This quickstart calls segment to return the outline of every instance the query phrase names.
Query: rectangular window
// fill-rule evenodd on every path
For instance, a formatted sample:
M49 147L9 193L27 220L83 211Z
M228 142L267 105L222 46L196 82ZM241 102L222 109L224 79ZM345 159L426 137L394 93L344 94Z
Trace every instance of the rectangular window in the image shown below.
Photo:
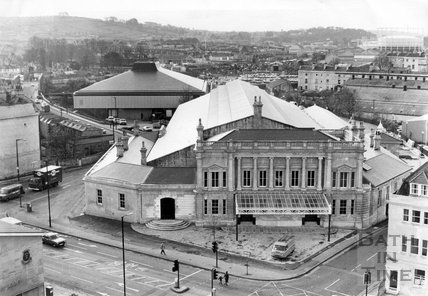
M351 172L351 184L350 185L351 187L355 187L355 172Z
M220 187L219 186L219 172L211 172L211 187L216 188Z
M418 188L418 184L411 184L411 194L418 195L418 190L419 192Z
M421 195L426 196L427 196L427 192L428 186L426 185L421 185Z
M222 173L223 179L222 177L223 181L222 184L223 182L223 187L227 187L227 173L225 172Z
M419 246L418 247L419 241L419 239L412 237L411 240L411 247L410 252L413 254L418 254L418 250Z
M409 209L403 209L403 221L409 221Z
M347 200L340 200L339 214L346 214L346 212Z
M307 186L310 187L314 187L315 185L315 172L314 170L311 170L307 171Z
M259 186L262 187L266 187L267 185L267 171L265 170L260 170L259 173Z
M402 236L402 252L406 252L407 250L407 238L406 236Z
M382 203L382 190L379 190L378 192L377 207L380 207Z
M426 240L422 240L422 254L423 256L427 256L428 241Z
M218 214L219 212L219 203L217 199L213 199L211 202L212 207L211 212L213 214Z
M337 174L338 173L334 172L332 174L332 187L336 187Z
M208 187L208 172L204 172L204 185L203 185L205 188Z
M103 200L102 199L102 191L101 189L97 189L97 203L101 205L102 205Z
M291 170L292 176L291 181L291 185L292 187L296 187L299 186L299 171L295 170L293 170L292 172Z
M423 270L415 269L414 274L414 285L422 286L424 285L425 277L425 270Z
M424 224L428 224L428 212L424 212Z
M355 204L355 200L351 200L351 215L355 214L354 213Z
M227 200L225 199L223 199L223 205L222 209L223 211L223 215L226 215L227 211L226 212L227 208Z
M348 187L348 172L340 172L340 183L339 185L341 188Z
M332 202L332 215L334 215L336 210L335 207L336 209L336 200L333 199Z
M251 185L251 171L247 170L244 170L243 173L243 187L250 187Z
M119 208L121 209L125 209L125 194L121 193L119 193Z
M283 185L283 171L279 170L278 170L276 171L275 172L275 187L282 187Z
M208 200L205 199L204 202L204 214L207 215L208 213Z
M412 222L416 223L420 223L420 211L413 210L412 213Z

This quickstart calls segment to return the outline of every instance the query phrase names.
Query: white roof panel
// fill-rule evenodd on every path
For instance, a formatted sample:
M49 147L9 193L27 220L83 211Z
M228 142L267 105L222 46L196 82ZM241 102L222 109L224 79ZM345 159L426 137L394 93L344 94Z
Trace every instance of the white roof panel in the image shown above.
M316 105L314 105L305 109L304 108L304 112L310 116L318 125L320 130L321 129L342 129L349 125L348 122L345 121L330 111Z

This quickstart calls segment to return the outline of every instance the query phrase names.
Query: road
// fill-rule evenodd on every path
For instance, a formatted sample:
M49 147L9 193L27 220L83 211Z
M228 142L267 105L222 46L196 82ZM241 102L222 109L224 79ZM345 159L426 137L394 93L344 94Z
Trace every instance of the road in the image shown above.
M368 239L363 240L360 244L320 266L306 276L294 280L275 282L267 282L239 279L232 276L228 288L215 283L219 295L286 296L296 295L327 296L350 296L357 295L365 289L362 281L365 268L374 266L378 270L384 270L382 256L377 256L386 250L386 229ZM123 295L122 276L122 254L120 249L74 238L68 236L66 249L55 249L49 246L44 246L45 258L45 272L47 281L63 286L77 288L90 295ZM176 295L169 289L177 275L171 271L173 258L161 259L131 252L126 252L126 263L127 284L129 295ZM59 186L50 190L52 224L78 216L83 212L84 196L83 175L90 167L64 172L63 181ZM33 213L27 213L25 207L19 208L19 198L2 204L2 210L7 211L9 215L25 221L26 217L34 217L48 225L47 191L36 192L27 190L21 204L32 203ZM192 288L185 295L208 295L210 290L210 272L202 269L181 265L180 272L181 283ZM139 236L127 226L125 230L126 243L135 243ZM157 238L146 239L143 243L157 249L159 245ZM119 222L111 227L111 232L121 236ZM179 246L175 249L192 254L193 249ZM377 276L377 271L372 271L374 281L382 278L382 272Z

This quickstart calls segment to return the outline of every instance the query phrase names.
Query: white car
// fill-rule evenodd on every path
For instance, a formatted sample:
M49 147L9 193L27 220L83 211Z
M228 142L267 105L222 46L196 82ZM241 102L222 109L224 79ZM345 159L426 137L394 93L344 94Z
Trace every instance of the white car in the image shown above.
M152 127L148 126L143 126L142 130L143 129L145 131L149 132L153 130Z
M121 120L120 118L118 122L119 124L120 125L127 125L127 123L126 119L121 118Z
M109 115L107 119L106 117L106 121L108 122L112 122L111 123L115 121L115 117L111 115L110 116Z

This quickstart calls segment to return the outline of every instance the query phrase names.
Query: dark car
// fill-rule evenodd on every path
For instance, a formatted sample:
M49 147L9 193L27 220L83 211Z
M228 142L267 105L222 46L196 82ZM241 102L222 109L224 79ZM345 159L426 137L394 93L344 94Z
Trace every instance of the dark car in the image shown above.
M50 232L48 233L43 234L42 238L42 242L45 244L52 245L50 246L57 247L64 247L66 242L65 238L59 237L57 233Z

